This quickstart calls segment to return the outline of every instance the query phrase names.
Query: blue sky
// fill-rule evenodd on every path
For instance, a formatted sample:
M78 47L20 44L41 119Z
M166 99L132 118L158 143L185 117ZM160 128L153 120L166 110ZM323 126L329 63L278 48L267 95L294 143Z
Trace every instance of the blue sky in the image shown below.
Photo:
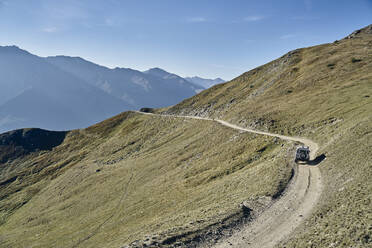
M250 69L270 61L293 49L334 41L343 37L355 30L372 23L372 0L322 0L278 0L274 1L226 0L99 0L0 0L0 45L16 45L40 56L59 55L79 56L108 67L126 67L141 70L145 70L152 67L159 67L182 76L191 76L195 75L211 78L221 77L225 79L231 79Z

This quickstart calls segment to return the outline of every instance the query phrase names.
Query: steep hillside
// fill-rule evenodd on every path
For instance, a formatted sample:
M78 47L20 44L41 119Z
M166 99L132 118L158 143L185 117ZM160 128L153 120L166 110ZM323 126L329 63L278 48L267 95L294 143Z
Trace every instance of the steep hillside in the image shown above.
M179 236L174 240L183 241L198 238L200 234L211 230L211 225L217 232L227 225L233 224L250 217L240 203L247 200L258 205L251 210L258 211L282 190L291 176L291 165L286 162L293 151L293 144L263 136L244 133L210 122L205 121L145 116L135 113L125 113L84 130L77 130L66 133L62 143L51 149L42 149L17 157L12 156L1 164L0 213L0 247L21 247L32 244L33 247L117 247L141 240L146 243L160 244L164 246L173 245L173 237Z
M292 51L276 60L248 72L230 82L215 86L171 108L162 111L168 114L180 114L206 116L223 119L243 126L296 136L308 137L320 143L320 152L327 154L327 160L320 166L325 182L321 203L311 219L299 229L293 239L286 243L284 247L341 247L370 246L372 242L372 214L371 210L372 174L371 166L372 156L370 151L372 144L372 24L341 40L331 43Z
M209 238L211 242L240 228L241 224L256 218L281 195L298 167L292 162L295 143L268 136L243 132L223 126L214 121L169 117L126 112L88 128L57 134L59 141L49 145L31 149L29 144L35 141L27 136L30 130L22 130L0 136L2 161L0 165L0 247L194 247ZM154 110L157 114L202 116L226 120L240 126L282 134L310 138L320 145L318 153L327 155L320 165L323 188L320 199L311 216L295 229L291 237L278 246L285 247L370 247L372 243L371 182L372 112L372 26L368 26L345 39L329 44L295 50L274 61L250 71L229 82L217 85L172 107Z

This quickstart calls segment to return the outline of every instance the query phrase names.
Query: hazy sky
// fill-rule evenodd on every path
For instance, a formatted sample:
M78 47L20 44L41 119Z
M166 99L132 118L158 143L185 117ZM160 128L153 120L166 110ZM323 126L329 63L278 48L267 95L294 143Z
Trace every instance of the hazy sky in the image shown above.
M61 55L78 56L109 67L127 67L140 70L145 70L152 67L159 67L183 76L197 75L210 78L221 77L225 79L231 79L250 69L276 58L293 49L334 41L343 37L355 30L372 23L372 0L303 0L274 0L270 1L230 0L101 0L0 0L0 45L16 45L40 56Z

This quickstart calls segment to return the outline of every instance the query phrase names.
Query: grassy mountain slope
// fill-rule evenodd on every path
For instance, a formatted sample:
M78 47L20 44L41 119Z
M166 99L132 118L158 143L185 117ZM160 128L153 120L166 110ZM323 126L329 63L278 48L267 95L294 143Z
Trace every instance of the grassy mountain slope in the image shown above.
M13 150L6 146L3 156L8 157L0 165L0 247L118 247L129 244L161 243L165 246L197 237L197 233L213 224L220 228L246 215L239 203L246 200L252 205L253 213L260 211L260 202L267 202L283 188L291 176L293 144L265 136L243 133L206 121L140 115L135 113L124 113L89 128L67 132L62 143L49 149L42 148L14 157L14 149L25 149L21 144L13 144ZM274 61L246 73L230 82L215 86L170 108L157 110L157 112L216 117L244 126L297 136L308 137L320 143L320 151L328 156L321 166L324 188L321 201L313 216L297 229L294 236L281 245L287 247L370 247L372 234L371 192L372 102L372 27L370 26L345 39L329 44L295 50Z
M320 143L320 152L327 154L327 160L320 166L325 183L322 202L314 215L285 247L348 247L358 245L368 247L372 242L372 210L371 205L372 179L372 157L371 153L372 139L372 25L356 32L344 39L333 43L295 50L276 60L248 72L230 82L213 87L192 98L188 99L173 107L162 111L169 113L196 115L205 115L223 119L245 126L285 134L308 137Z
M265 197L268 199L282 189L291 176L291 167L286 161L293 144L281 142L273 138L241 133L212 122L145 116L133 113L125 113L84 130L77 130L67 133L62 144L50 150L43 150L10 160L3 164L0 207L1 215L0 238L2 247L23 247L31 244L35 247L98 247L116 247L138 240L146 240L146 235L150 235L151 241L162 243L170 242L169 237L189 233L185 239L195 236L197 232L212 224L219 223L224 219L241 218L245 214L239 203L245 200Z

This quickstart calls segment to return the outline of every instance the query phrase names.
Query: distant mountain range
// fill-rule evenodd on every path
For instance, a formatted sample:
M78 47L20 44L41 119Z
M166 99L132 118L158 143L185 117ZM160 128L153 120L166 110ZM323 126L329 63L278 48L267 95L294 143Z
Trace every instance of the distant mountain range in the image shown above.
M14 129L32 127L54 130L65 130L86 127L123 111L133 109L138 109L142 107L163 107L175 104L184 99L192 96L206 88L203 84L186 79L158 68L154 68L144 72L125 68L118 68L112 69L95 64L78 57L59 56L43 58L32 54L15 46L0 46L0 133Z
M121 68L110 69L90 62L78 57L57 56L55 57L49 57L45 58L46 61L64 71L75 76L91 85L100 89L106 93L136 108L148 106L153 107L162 107L175 104L181 100L192 96L205 88L196 84L189 82L182 78L174 74L169 73L161 69L156 68L143 72L131 69Z

